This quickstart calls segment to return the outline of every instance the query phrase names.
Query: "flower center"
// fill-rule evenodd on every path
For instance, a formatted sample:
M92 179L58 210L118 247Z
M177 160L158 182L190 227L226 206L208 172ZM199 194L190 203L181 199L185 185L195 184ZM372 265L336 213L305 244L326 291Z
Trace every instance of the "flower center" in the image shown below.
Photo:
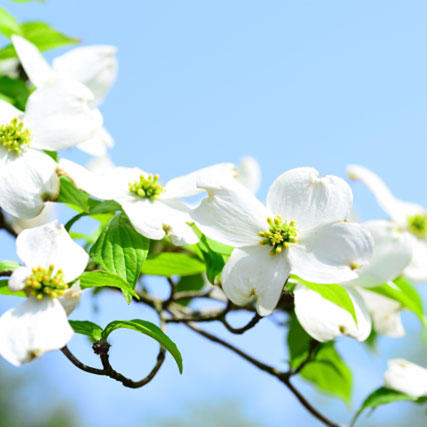
M264 239L260 240L260 245L268 245L272 246L272 250L270 252L271 256L282 252L283 248L288 249L291 243L296 243L297 229L296 231L295 222L293 220L288 223L287 221L283 221L280 216L276 216L274 219L270 218L266 218L269 225L269 231L261 231L257 234Z
M408 217L407 221L408 225L408 230L415 235L420 238L426 238L427 236L427 213L423 213L425 214L417 214L413 216Z
M0 125L0 144L9 151L17 154L21 154L29 145L31 138L30 132L26 127L24 130L24 123L17 118L13 118L9 124L4 124Z
M129 183L129 190L138 196L143 199L155 200L164 190L162 186L158 181L159 179L159 175L155 175L149 174L146 178L141 174L139 180L133 183Z
M32 296L40 300L41 300L46 296L53 298L63 295L65 290L69 288L63 277L63 271L59 268L53 276L54 266L50 265L48 269L40 267L34 268L32 269L32 273L27 279L25 283L27 292Z

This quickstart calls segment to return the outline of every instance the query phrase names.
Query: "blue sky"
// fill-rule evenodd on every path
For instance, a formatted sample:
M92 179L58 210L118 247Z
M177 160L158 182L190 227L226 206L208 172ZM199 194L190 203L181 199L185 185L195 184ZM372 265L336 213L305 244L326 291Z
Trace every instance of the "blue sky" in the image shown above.
M247 153L259 159L264 179L259 194L263 199L274 178L286 170L298 166L314 166L323 174L345 175L346 164L360 163L379 173L399 197L426 205L427 113L427 3L423 1L297 1L176 1L48 0L43 4L13 4L3 0L2 4L20 20L43 20L69 35L81 38L84 44L112 44L118 47L120 67L118 80L102 107L106 125L117 143L111 154L117 164L140 167L160 174L165 180L210 164L226 161L238 162ZM76 371L60 354L51 354L22 370L42 369L47 379L61 390L57 394L75 404L90 426L114 426L119 418L122 425L141 425L141 420L157 413L178 414L187 403L232 398L238 399L250 417L269 426L283 425L285 419L292 425L317 425L279 384L212 344L205 342L179 327L171 327L170 334L184 353L185 374L180 378L171 359L151 385L138 391L124 389L114 382ZM355 404L380 383L387 359L369 354L360 344L344 339L338 345L351 366L355 367ZM125 331L113 336L113 361L135 377L143 375L142 368L150 365L156 350L149 340ZM278 363L285 359L283 334L267 319L245 336L231 339L266 360ZM117 318L150 318L151 314L139 307L127 307L112 296L102 296L98 304L101 311L95 314L89 297L72 316L79 319L90 318L102 324ZM370 194L360 185L354 185L355 209L361 220L385 217ZM413 338L400 340L382 339L381 349L387 357L411 355ZM343 421L348 421L349 408L316 394L313 398ZM71 346L88 361L95 361L83 339L75 339ZM404 405L379 410L372 420L395 416ZM404 317L405 327L417 338L421 329L408 313ZM14 243L7 241L0 253L10 259ZM74 151L69 155L80 162L88 159ZM212 327L223 336L228 336L220 327ZM163 284L155 282L153 287L163 290ZM47 55L51 58L64 50L58 50ZM309 394L310 387L300 386Z

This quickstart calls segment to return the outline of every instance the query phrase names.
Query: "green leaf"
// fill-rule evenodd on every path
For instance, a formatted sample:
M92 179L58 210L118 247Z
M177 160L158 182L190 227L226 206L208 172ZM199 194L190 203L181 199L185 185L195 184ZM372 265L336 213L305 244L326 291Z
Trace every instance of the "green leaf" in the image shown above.
M351 426L355 426L354 425L361 414L366 408L375 408L379 406L383 405L397 401L408 400L413 401L417 401L417 398L411 396L404 393L389 389L384 387L380 387L380 388L371 393L364 401L360 409L356 413L351 423Z
M26 84L23 80L18 79L5 76L0 76L0 93L8 98L10 102L17 108L22 111L24 111L26 106L27 101L32 91Z
M85 192L77 188L70 179L64 176L60 176L60 190L58 198L54 201L65 203L71 205L79 210L84 212L89 213L89 195Z
M182 356L174 342L157 326L150 322L138 319L134 319L129 321L113 321L107 325L102 334L102 339L106 340L113 331L120 328L126 328L134 330L149 336L159 342L165 349L169 351L174 358L178 366L180 372L181 374L183 369L182 360Z
M350 313L354 320L357 326L357 319L353 302L344 287L340 285L336 284L317 284L305 281L297 276L291 274L291 277L308 288L320 294L324 298L329 301L337 305Z
M100 201L92 199L89 199L89 203L90 214L93 215L97 215L109 213L114 213L121 209L121 208L120 204L113 200Z
M126 216L122 213L113 217L106 225L95 243L91 249L90 254L93 260L100 265L103 269L120 277L133 286L136 284L149 249L149 240L136 232Z
M79 40L68 36L52 28L49 24L42 22L24 22L20 27L22 36L34 44L40 51L44 51L74 44L81 42ZM0 60L12 58L17 56L14 48L12 44L0 49Z
M43 152L53 159L57 164L59 160L58 157L58 153L56 151L44 150L43 151Z
M138 296L130 284L129 284L120 277L116 275L104 271L98 270L87 272L83 273L80 277L80 285L82 289L90 288L95 287L115 287L121 289L128 303L130 303L133 297L138 298Z
M3 273L8 272L13 272L14 270L20 266L20 264L14 261L2 261L4 262L0 262L0 276L2 272Z
M192 291L197 291L203 288L205 284L205 280L202 274L198 274L194 275L185 276L180 278L176 285L176 295L179 295L179 292ZM188 305L191 299L187 298L183 299L177 301L177 303L184 306Z
M14 34L21 35L22 35L22 31L20 25L16 20L8 11L1 7L0 8L0 32L7 37L9 37Z
M181 253L172 253L166 252L164 253L156 254L148 256L142 268L142 273L144 274L162 276L170 277L175 275L184 276L192 275L204 272L206 269L205 264L198 259Z
M75 333L81 334L87 336L94 342L101 340L102 336L103 329L95 323L89 321L85 321L69 320L69 322Z
M12 292L8 286L8 280L0 280L0 295L14 296L25 297L26 297L26 294L22 291Z
M289 331L287 339L290 356L290 364L293 369L297 368L301 363L307 359L312 343L316 344L315 350L312 355L312 360L303 367L299 374L303 378L312 383L321 391L338 397L347 402L351 401L352 381L352 375L350 370L334 347L334 342L318 343L310 337L300 325L294 313L290 319Z

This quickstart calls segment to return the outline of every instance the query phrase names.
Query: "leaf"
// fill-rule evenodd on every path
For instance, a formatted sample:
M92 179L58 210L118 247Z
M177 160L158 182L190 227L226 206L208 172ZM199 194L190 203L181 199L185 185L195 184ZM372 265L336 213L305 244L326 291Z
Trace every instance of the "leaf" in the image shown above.
M149 240L136 232L126 216L122 213L113 217L106 225L100 235L91 249L90 254L93 260L100 265L103 269L120 277L133 286L136 284L149 249Z
M89 213L89 195L85 192L77 188L70 179L64 176L60 176L60 190L58 198L54 201L69 204L73 206L79 210L84 212Z
M324 298L329 301L337 305L350 313L354 320L357 326L357 319L353 302L344 287L340 285L336 284L317 284L305 281L297 276L291 274L291 277L308 288L320 294Z
M205 264L196 258L191 257L185 254L179 253L172 253L167 252L148 256L142 268L142 273L144 274L170 277L175 275L184 276L192 275L204 272L206 268Z
M100 201L92 199L89 199L89 203L88 201L91 216L92 215L97 215L109 213L115 213L119 210L121 210L121 205L115 201L113 200Z
M101 340L102 336L103 329L95 323L89 321L85 321L69 320L69 322L75 333L84 335L88 336L91 340L95 342Z
M25 292L21 291L13 292L11 291L8 285L8 280L0 280L0 295L14 296L25 297L27 297L26 296Z
M20 110L24 112L26 105L27 101L32 91L26 84L23 80L18 79L5 76L0 76L0 93L8 98L11 104L12 104Z
M131 303L132 297L139 298L135 291L128 283L118 276L101 270L94 270L96 271L87 272L83 273L80 277L80 285L82 289L90 288L95 287L115 287L121 289L128 303Z
M150 322L138 319L134 319L129 321L114 321L108 324L102 333L102 339L106 340L113 331L120 328L126 328L134 330L149 336L159 342L165 349L169 351L174 358L178 366L178 367L181 374L183 369L182 360L182 356L174 342L157 326Z
M21 35L22 35L22 31L20 25L12 15L5 9L1 7L0 8L0 32L7 37L9 37L14 34Z
M350 426L354 426L357 420L363 411L367 408L375 408L379 406L397 401L407 400L416 401L419 399L401 392L390 389L384 387L380 387L380 388L371 393L364 401L362 405L353 418Z
M299 374L300 376L314 384L319 390L338 397L347 402L351 400L352 382L352 375L350 370L334 347L334 342L318 343L310 337L300 325L294 313L291 318L287 340L289 349L291 367L295 369L309 356L310 346L317 344L312 354L312 360L303 367Z
M12 272L17 268L21 265L20 264L14 261L2 261L4 262L0 262L0 276L1 274L1 273Z
M20 34L26 39L33 43L40 51L44 51L59 47L75 44L80 42L80 40L70 37L54 29L49 24L42 22L34 21L32 22L25 22L20 25L21 32ZM14 48L12 44L0 49L0 60L12 58L17 56Z
M179 295L180 292L191 291L197 291L203 288L205 284L205 280L202 274L198 274L194 275L185 276L180 278L176 285L176 295ZM177 301L177 303L184 306L188 305L191 300L189 297L185 299L181 299Z
M58 157L58 153L56 151L44 150L43 151L43 152L53 159L57 164L59 160Z

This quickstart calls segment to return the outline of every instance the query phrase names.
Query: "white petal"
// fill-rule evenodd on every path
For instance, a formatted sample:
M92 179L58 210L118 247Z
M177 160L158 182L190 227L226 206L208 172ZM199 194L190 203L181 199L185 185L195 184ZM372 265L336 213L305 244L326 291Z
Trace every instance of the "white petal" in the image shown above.
M343 334L363 342L369 335L371 330L371 320L368 312L364 304L359 295L349 290L348 293L353 302L358 323L356 324L350 313L332 302L325 299L316 292L309 289L302 285L297 285L294 291L295 312L299 321L308 334L320 342L326 342L334 339Z
M208 195L191 214L193 219L204 234L213 239L237 247L258 245L260 239L257 232L268 230L267 217L272 216L262 203L245 187L236 181L227 180L222 182L205 182L201 183L202 188L208 191Z
M412 235L413 234L406 233L411 247L412 255L411 260L409 264L404 271L404 275L412 281L418 283L427 283L427 240L423 239L419 239Z
M75 48L60 56L54 59L53 64L53 68L60 74L79 81L89 88L94 94L96 104L100 103L116 79L118 66L118 62L116 56L117 47L105 45L94 45Z
M23 290L24 289L26 285L25 284L26 279L30 276L32 272L30 271L32 270L27 267L18 267L12 274L9 280L8 285L10 290L14 292Z
M392 280L400 276L409 263L411 259L412 252L408 233L400 231L399 227L394 223L390 221L371 221L363 224L370 232L374 240L374 249L372 258L369 264L357 271L359 275L358 279L343 283L346 285L355 285L363 287L372 287L379 286Z
M40 214L44 206L45 201L56 198L59 190L59 181L55 171L57 164L46 154L37 150L29 149L20 155L8 155L3 158L3 163L0 172L0 206L11 215L20 218L33 218Z
M86 267L89 258L87 253L75 242L71 238L63 226L57 227L57 221L52 222L38 227L22 231L18 236L16 242L18 256L24 263L28 267L38 267L47 268L53 263L55 270L62 269L64 274L64 279L67 283L79 277L83 272Z
M46 202L43 209L40 214L35 217L30 219L26 219L18 218L14 216L10 216L10 222L13 229L18 234L25 229L34 227L45 224L53 220L55 216L56 204L52 202Z
M252 157L246 156L241 159L239 169L238 167L237 174L238 172L237 180L246 187L255 195L259 188L261 180L261 172L260 167L257 161Z
M9 310L0 317L0 354L11 363L17 366L30 362L47 352L59 349L66 345L73 335L73 331L69 324L64 310L59 302L55 299L45 298L39 301L34 298L29 298L22 304L16 308Z
M355 180L361 180L372 193L381 207L393 220L402 225L406 226L407 218L418 213L423 213L424 209L420 206L415 204L409 203L396 199L382 180L375 174L364 167L356 165L351 165L347 167L347 173L350 179Z
M0 124L2 124L9 123L13 118L17 118L22 119L24 113L13 106L7 102L1 99L0 100Z
M400 312L401 307L400 304L393 300L373 292L368 291L361 288L357 288L357 292L361 295L372 317L375 330L380 334L392 337L401 337L405 335L405 332L401 321Z
M288 252L292 273L310 282L321 283L339 283L357 278L358 276L356 269L367 265L370 261L373 250L373 239L367 229L358 224L343 222L338 222L320 227L301 237L297 236L298 243L290 245Z
M345 181L338 177L328 175L322 178L318 178L318 172L312 168L296 168L284 173L275 180L271 186L267 198L267 207L276 215L281 215L284 220L295 220L297 229L303 231L334 221L347 219L351 211L353 197L351 189Z
M214 182L220 180L229 179L233 179L236 173L234 165L230 163L223 163L204 168L183 176L175 178L167 182L164 188L166 192L160 197L169 199L172 198L178 198L187 197L202 192L202 188L198 187L198 182L202 180L204 182L205 180Z
M416 398L427 395L427 369L403 359L393 359L388 361L388 369L384 375L384 383L385 387L407 394Z
M44 84L51 80L56 78L56 74L40 53L37 47L27 40L17 35L12 35L11 39L21 63L30 80L36 87Z
M99 157L100 156L105 156L107 152L107 148L113 146L114 142L110 134L104 129L100 129L99 131L94 134L92 138L82 143L77 145L79 149L90 155Z
M67 289L61 297L57 297L68 317L72 313L79 303L81 296L83 292L80 287L80 281L76 281L71 288Z
M28 99L24 121L26 126L30 129L32 137L32 147L41 149L56 150L68 148L82 143L93 138L94 134L102 128L102 117L98 109L92 109L89 105L93 98L91 92L86 87L75 81L57 80L44 85L37 89Z
M115 168L114 164L107 154L106 156L95 157L88 162L87 167L90 171L102 174L105 174L110 172Z
M222 287L227 297L234 303L238 305L246 305L255 295L257 312L262 316L268 315L275 309L289 275L289 266L285 254L280 254L273 256L270 255L268 248L259 245L257 246L234 249L222 272Z

